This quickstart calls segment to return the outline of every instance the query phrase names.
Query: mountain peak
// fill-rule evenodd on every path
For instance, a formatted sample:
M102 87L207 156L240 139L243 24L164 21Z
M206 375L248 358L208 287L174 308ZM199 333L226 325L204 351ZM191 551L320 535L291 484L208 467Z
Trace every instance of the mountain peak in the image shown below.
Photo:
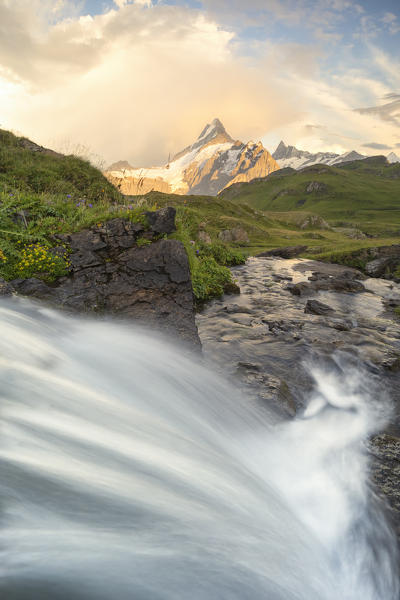
M211 139L221 134L229 137L222 122L216 117L211 123L206 125L198 137L198 141L205 139Z
M216 117L211 123L206 125L201 132L195 143L187 147L173 157L172 161L174 161L183 156L183 155L198 149L211 143L234 143L234 141L226 131L221 121Z
M276 160L280 159L285 158L288 150L288 146L281 140L276 149L273 153L272 155Z
M390 152L387 156L387 159L389 163L391 163L400 162L400 157L395 154L394 152Z
M221 121L217 118L216 118L206 125L200 134L196 142L196 146L200 141L202 144L206 144L219 135L225 137L228 142L233 141L231 137L227 132Z

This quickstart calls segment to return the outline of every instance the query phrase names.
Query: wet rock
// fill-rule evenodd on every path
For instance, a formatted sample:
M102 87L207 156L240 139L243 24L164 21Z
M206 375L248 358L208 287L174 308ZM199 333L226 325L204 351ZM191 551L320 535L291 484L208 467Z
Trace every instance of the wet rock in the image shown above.
M277 273L274 273L272 276L275 281L287 281L291 282L293 279L294 278L290 276Z
M361 282L354 280L343 278L333 278L329 279L321 280L315 283L314 286L317 291L322 290L329 290L338 292L349 293L361 293L366 291L365 287Z
M279 335L283 332L290 332L293 328L292 324L282 319L283 320L270 320L265 318L261 320L264 323L268 326L269 331L275 335Z
M304 312L308 314L320 315L322 316L332 314L334 311L330 306L316 300L312 299L313 300L308 300L305 307Z
M293 418L296 414L296 403L288 385L284 380L270 375L264 375L259 378L259 381L264 385L264 392L260 394L260 398L269 404L274 403L288 416Z
M376 485L378 493L388 502L393 511L393 520L396 524L398 534L400 534L400 438L386 433L375 436L371 439L368 446L372 460L372 477Z
M315 290L312 285L308 282L299 282L295 284L289 284L285 289L289 291L292 295L296 296L300 296L309 295L313 294Z
M157 234L168 234L173 232L176 228L175 223L176 209L173 207L166 207L154 212L145 212L151 231Z
M345 272L335 276L317 272L312 275L307 282L298 282L297 284L289 285L285 288L294 295L299 296L310 295L319 291L333 291L341 293L358 293L365 292L366 290L363 284L355 278L356 276L352 271Z
M350 331L353 327L352 323L342 320L338 319L334 319L330 321L329 321L328 325L338 331Z
M381 365L382 367L391 371L399 371L400 369L400 355L393 355L393 354L388 356L382 360Z
M229 304L223 308L223 311L227 312L229 314L241 313L248 314L252 314L253 312L249 307L243 306L236 304Z
M22 295L31 296L42 299L46 299L55 298L55 289L51 287L46 284L41 280L36 278L29 278L27 279L17 279L12 281L11 284L17 293Z
M294 246L278 248L267 251L261 253L256 256L257 258L270 257L279 257L288 259L297 257L306 250L307 250L307 246L301 245L297 245L299 246Z
M385 246L364 248L349 253L349 258L357 258L365 265L363 269L369 276L374 277L396 278L395 273L400 263L400 244L395 244L390 246Z
M0 278L0 297L3 296L9 296L13 294L14 290L13 286L9 283L4 280L5 279Z
M381 258L378 258L365 264L365 272L371 277L380 277L384 275L386 270L390 267L391 263L393 263L393 258L389 257L385 257Z
M237 370L242 371L260 371L260 366L261 365L248 362L240 361L237 364Z
M241 290L238 284L234 282L228 282L224 284L224 293L233 295L234 294L240 294L241 292Z

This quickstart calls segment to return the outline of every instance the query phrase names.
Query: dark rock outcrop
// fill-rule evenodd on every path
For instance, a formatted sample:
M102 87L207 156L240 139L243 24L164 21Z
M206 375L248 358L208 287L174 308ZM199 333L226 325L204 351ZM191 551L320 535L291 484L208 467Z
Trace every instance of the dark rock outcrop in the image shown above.
M172 207L166 207L154 212L146 212L146 216L148 220L151 230L155 233L164 233L169 234L176 230L175 223L176 209Z
M399 484L400 478L400 438L387 433L383 433L372 438L369 443L369 449L372 460L371 471L378 492L388 503L392 510L392 521L400 538L400 488Z
M398 257L384 256L380 258L375 259L366 263L365 267L365 271L369 276L374 277L380 277L385 275L386 271L390 272L392 266L395 267L400 260L400 252Z
M75 311L86 312L108 313L133 319L191 343L194 347L200 345L194 318L194 303L188 259L183 245L178 240L156 239L159 234L170 232L174 224L175 209L162 209L150 219L150 231L145 229L144 225L117 218L97 227L58 237L70 250L69 260L71 264L70 274L49 285L36 278L11 282L17 293L36 297Z
M343 293L360 293L366 291L365 287L358 279L358 277L364 278L362 274L353 269L343 268L333 275L328 272L314 272L307 282L303 281L295 284L289 284L286 289L296 296L311 295L319 291L331 291Z
M393 244L395 245L387 246L363 248L349 253L347 257L350 261L358 262L365 273L371 277L383 277L387 279L392 279L399 280L397 272L400 265L400 244Z
M0 297L3 296L8 296L12 294L13 292L13 287L7 282L4 279L0 278Z
M294 246L278 248L267 251L261 253L256 256L257 258L270 257L279 257L287 259L294 258L298 256L307 249L307 246L300 245L298 246Z

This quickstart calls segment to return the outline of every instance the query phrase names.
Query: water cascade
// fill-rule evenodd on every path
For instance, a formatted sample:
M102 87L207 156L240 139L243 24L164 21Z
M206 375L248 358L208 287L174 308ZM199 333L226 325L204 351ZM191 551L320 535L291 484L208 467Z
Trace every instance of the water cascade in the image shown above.
M9 600L217 600L399 600L396 543L378 501L369 487L365 439L385 423L385 407L367 392L354 371L314 369L315 389L305 413L295 420L274 424L264 409L245 399L230 384L206 369L199 359L131 325L73 318L23 300L0 303L0 502L0 597Z

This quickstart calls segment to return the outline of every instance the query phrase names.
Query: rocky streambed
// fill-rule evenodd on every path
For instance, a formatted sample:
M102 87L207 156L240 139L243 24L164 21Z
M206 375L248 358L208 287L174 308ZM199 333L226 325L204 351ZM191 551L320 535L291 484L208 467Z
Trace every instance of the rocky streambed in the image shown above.
M367 450L372 456L372 474L379 492L383 494L392 508L396 527L400 532L400 320L392 308L400 303L400 285L384 279L368 278L355 269L302 259L263 258L249 258L247 264L231 269L241 288L241 295L226 296L209 304L197 317L197 324L206 361L221 370L246 389L253 401L260 402L275 414L276 419L290 418L302 411L306 397L312 389L313 383L308 367L310 363L321 363L336 368L349 365L359 374L361 386L365 377L375 402L383 402L383 396L392 398L393 412L388 429L370 441Z

